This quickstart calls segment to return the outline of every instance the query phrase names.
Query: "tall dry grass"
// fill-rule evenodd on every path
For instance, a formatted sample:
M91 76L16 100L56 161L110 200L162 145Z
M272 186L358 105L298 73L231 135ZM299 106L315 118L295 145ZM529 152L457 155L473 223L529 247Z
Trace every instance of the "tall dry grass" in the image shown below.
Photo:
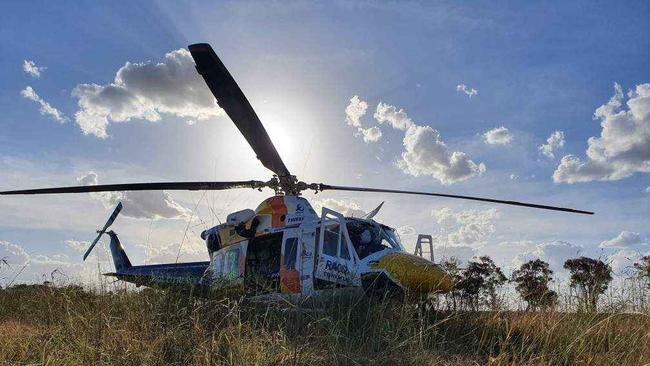
M119 365L367 365L468 365L483 364L506 365L640 365L650 363L650 316L646 314L605 314L498 312L457 312L437 311L433 307L392 302L374 303L363 298L339 297L328 299L327 306L318 308L249 304L233 298L202 299L186 292L140 291L88 291L75 286L57 287L22 285L0 291L0 365L78 365L82 364Z

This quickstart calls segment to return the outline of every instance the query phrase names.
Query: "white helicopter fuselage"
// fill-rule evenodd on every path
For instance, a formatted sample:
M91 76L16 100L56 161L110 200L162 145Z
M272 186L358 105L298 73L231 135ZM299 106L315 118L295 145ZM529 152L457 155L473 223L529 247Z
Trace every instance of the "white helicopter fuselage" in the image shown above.
M278 293L289 295L312 296L335 289L348 288L365 288L379 280L411 293L447 292L453 285L451 278L439 266L422 258L406 253L393 229L369 219L347 218L335 211L325 208L319 217L305 198L294 196L274 196L264 201L255 211L247 210L230 215L228 222L206 231L202 235L211 251L211 261L201 281L202 285L214 290L229 288L237 288L253 295ZM247 220L238 223L236 218Z

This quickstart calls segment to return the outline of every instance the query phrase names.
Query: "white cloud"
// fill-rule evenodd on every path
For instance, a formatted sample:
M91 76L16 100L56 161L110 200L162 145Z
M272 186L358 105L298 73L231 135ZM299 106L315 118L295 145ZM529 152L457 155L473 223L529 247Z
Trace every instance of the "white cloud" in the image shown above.
M40 97L34 90L31 86L28 86L19 93L25 98L35 102L40 105L40 110L41 115L48 116L60 123L68 122L68 118L59 110L51 105Z
M377 106L374 114L374 118L381 124L386 123L390 124L393 128L401 130L406 130L413 126L414 126L414 122L411 120L403 109L398 109L394 106L390 105L380 102Z
M602 128L600 137L591 137L588 141L588 147L585 160L573 155L565 155L553 175L554 182L572 183L599 180L607 181L623 179L635 173L645 173L650 172L650 83L638 85L627 94L628 99L625 104L627 108L623 106L624 97L621 85L615 84L615 94L607 103L597 108L594 114L594 119L599 119Z
M346 119L347 124L357 129L355 136L361 135L366 143L379 141L382 136L381 130L376 126L368 128L364 128L361 122L361 118L365 115L368 108L368 104L356 95L350 99L350 102L345 109Z
M85 253L85 252L88 248L90 246L91 242L87 241L69 240L65 240L64 243L67 247L77 252L81 253Z
M642 253L638 251L626 249L622 249L607 257L606 262L610 265L615 276L614 278L616 282L621 282L621 280L632 275L636 272L634 267L634 263L639 261L644 255L650 255L650 252Z
M513 173L511 174L510 174L509 178L512 180L518 180L519 178L519 176Z
M469 87L464 84L459 84L458 86L457 84L456 90L464 93L470 98L478 94L478 92L476 89L472 88Z
M92 134L100 138L108 137L106 130L110 122L126 122L132 119L142 119L153 122L161 120L161 114L168 114L194 121L207 119L223 113L201 77L195 70L195 65L190 53L185 48L166 53L163 63L134 63L128 62L118 70L113 82L107 85L87 84L77 85L71 94L78 99L79 110L75 113L75 120L85 134Z
M446 207L432 210L432 215L436 222L440 227L440 234L435 241L448 245L466 245L477 246L484 245L489 238L496 232L495 222L499 217L499 213L497 209L478 210L465 210L455 212Z
M373 117L381 124L385 123L398 130L405 131L405 135L403 139L404 150L396 165L405 173L414 176L429 175L437 179L443 184L447 185L462 181L482 174L485 170L485 164L475 164L466 153L454 151L450 151L440 136L439 132L429 126L419 126L409 117L404 109L399 109L395 106L380 102L377 106ZM381 138L381 132L378 128L372 131L375 127L365 130L359 126L359 131L363 133L365 142Z
M646 193L650 193L650 186L648 186L645 190Z
M615 237L611 239L600 242L599 248L624 248L628 249L637 247L647 245L642 239L640 233L623 230Z
M413 176L429 175L438 180L445 185L449 185L481 175L486 169L484 163L475 164L466 153L457 151L450 151L447 146L442 140L438 131L428 126L422 126L412 125L406 132L403 140L404 150L402 157L398 162L398 166L406 173Z
M359 131L363 136L363 139L366 143L371 142L376 142L380 140L382 136L382 132L381 131L378 127L374 126L366 129L361 128Z
M366 211L362 210L358 203L354 201L348 200L340 200L329 198L314 201L314 209L319 215L323 207L336 211L342 214L347 217L360 217L365 215Z
M513 140L513 136L507 128L502 126L490 130L484 133L483 136L486 143L491 144L497 144L504 145L508 144Z
M46 68L47 67L37 66L35 62L30 60L24 60L22 66L25 73L35 78L39 78L41 76L42 72L46 70Z
M8 265L3 265L0 269L0 284L7 285L14 283L53 281L63 281L67 282L75 276L78 276L84 267L82 263L71 263L66 256L60 255L47 256L38 254L36 255L30 255L19 245L9 242L0 240L0 259L4 259Z
M434 258L436 263L439 263L450 260L455 259L459 261L461 266L463 266L476 255L475 249L469 246L461 245L453 246L439 245L435 245L434 248Z
M410 236L417 235L417 232L415 228L411 226L407 225L403 226L401 226L396 229L397 233L401 236Z
M99 201L108 209L112 209L121 201L123 205L123 209L121 213L125 216L136 218L186 218L190 216L190 211L176 202L168 192L164 191L127 191L125 192L96 192L90 193L90 196ZM98 185L98 175L92 171L87 174L76 179L83 185Z
M146 263L167 263L201 261L209 260L207 250L203 241L198 238L188 237L189 238L182 243L176 242L165 245L151 245L145 248L146 252Z
M563 265L566 260L572 258L579 256L583 249L582 247L574 244L562 241L553 241L538 244L531 250L518 254L513 261L514 268L517 268L527 261L539 258L540 259L547 262L552 270L557 273L563 270Z
M539 145L538 149L540 153L551 159L555 159L555 151L563 147L565 144L564 131L554 131L548 138L546 144Z
M361 118L365 115L368 108L368 103L360 99L356 94L350 100L350 102L345 109L346 119L347 124L354 127L361 127Z

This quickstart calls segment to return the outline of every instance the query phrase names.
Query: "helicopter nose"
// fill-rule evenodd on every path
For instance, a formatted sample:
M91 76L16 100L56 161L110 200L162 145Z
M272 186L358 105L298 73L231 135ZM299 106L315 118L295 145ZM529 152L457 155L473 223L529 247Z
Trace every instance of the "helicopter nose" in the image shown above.
M399 284L412 293L445 293L449 291L453 288L454 284L450 275L439 266L423 258L406 253L390 253L381 258L375 266L375 268L379 268L384 270L390 274L391 278L399 282Z

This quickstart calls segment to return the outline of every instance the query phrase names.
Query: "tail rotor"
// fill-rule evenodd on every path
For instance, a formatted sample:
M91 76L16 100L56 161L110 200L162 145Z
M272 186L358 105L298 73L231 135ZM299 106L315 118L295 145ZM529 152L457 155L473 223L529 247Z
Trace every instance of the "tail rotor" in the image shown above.
M97 231L98 235L97 236L83 256L84 262L103 234L105 234L107 229L111 226L119 214L122 209L122 204L120 201L102 229Z

